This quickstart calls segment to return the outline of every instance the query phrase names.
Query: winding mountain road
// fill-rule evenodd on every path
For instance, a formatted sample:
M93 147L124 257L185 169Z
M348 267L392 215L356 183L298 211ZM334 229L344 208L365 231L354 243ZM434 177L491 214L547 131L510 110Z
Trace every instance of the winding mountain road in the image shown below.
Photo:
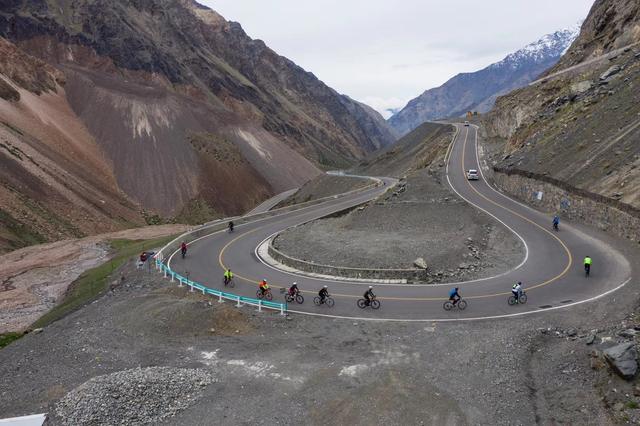
M630 280L631 268L628 261L615 248L562 222L560 232L552 232L550 217L509 198L492 188L483 177L477 181L467 181L465 169L479 169L476 127L456 125L457 130L447 157L447 178L454 191L469 203L493 217L517 235L526 245L525 255L518 267L499 276L454 284L468 303L466 311L443 311L443 304L453 283L430 285L408 284L374 284L375 292L383 305L379 310L359 309L355 304L370 284L363 282L334 281L297 276L268 267L255 256L255 248L269 236L285 229L367 201L381 195L395 180L381 177L384 185L316 205L239 225L233 235L222 231L213 233L191 243L187 259L172 255L170 266L178 273L188 272L191 279L212 288L221 289L223 268L228 266L235 274L235 294L254 297L259 279L266 278L272 287L275 301L283 299L278 290L296 280L306 299L303 305L289 304L289 312L367 320L412 321L465 321L514 316L565 308L581 303L593 302L623 286ZM522 280L529 299L527 304L512 306L506 304L512 284ZM329 291L336 302L333 308L313 305L312 299L323 285L329 285ZM595 259L591 276L585 279L582 260L586 254Z

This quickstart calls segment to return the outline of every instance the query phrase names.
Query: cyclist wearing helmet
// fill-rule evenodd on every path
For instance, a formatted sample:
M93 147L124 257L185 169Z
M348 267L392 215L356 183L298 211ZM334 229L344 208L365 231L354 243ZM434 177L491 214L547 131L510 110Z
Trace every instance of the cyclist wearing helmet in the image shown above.
M518 302L519 304L520 297L522 293L522 283L520 282L518 282L512 286L512 292L515 298L517 304Z
M289 289L289 295L292 296L296 296L299 292L299 290L297 286L297 282L294 282L290 288Z
M224 273L224 285L228 285L229 283L233 278L233 274L231 270L229 269L227 269Z
M453 305L455 306L457 302L461 299L461 295L459 293L458 289L460 288L456 287L452 289L451 289L449 293L449 300L452 301Z
M323 303L325 302L326 297L330 296L329 295L328 291L328 287L326 284L319 292L318 294L320 298L320 302Z
M263 295L269 290L269 286L265 279L263 279L259 284L259 290L260 290L262 295Z
M592 262L592 258L591 260L590 256L586 256L584 260L584 266L586 274L587 275L589 275Z
M364 297L366 304L366 306L369 306L370 303L373 298L375 298L375 295L372 290L374 288L371 286L369 286L368 290L364 293Z

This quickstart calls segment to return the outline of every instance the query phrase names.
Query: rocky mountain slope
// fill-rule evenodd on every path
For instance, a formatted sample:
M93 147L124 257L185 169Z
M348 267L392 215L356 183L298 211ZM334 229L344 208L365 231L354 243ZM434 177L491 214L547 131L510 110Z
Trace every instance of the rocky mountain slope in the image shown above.
M640 207L640 92L640 4L634 0L598 0L594 4L578 38L564 57L539 83L513 92L499 99L494 110L485 118L486 137L496 141L493 165L509 170L555 179L569 186L617 200L636 208Z
M394 135L379 114L324 85L318 78L268 48L262 41L249 38L238 23L229 22L215 12L191 0L148 0L100 2L85 0L18 0L4 3L0 11L0 37L6 38L2 45L49 66L49 75L36 67L28 71L30 86L13 71L13 60L3 60L0 82L0 118L7 129L31 139L61 171L74 167L87 171L99 191L112 191L131 214L114 215L114 221L128 224L140 222L142 209L166 216L199 217L242 213L273 193L298 186L320 173L320 168L348 166L372 151L394 142ZM38 105L52 98L64 107L65 117L42 115L59 111L56 107L45 110ZM3 209L1 213L17 226L30 227L29 221ZM68 143L61 143L47 131L35 131L43 126L60 130ZM4 168L3 184L21 179L17 173ZM56 163L59 155L72 159L72 165ZM22 196L21 188L13 186L15 196ZM82 215L96 222L98 217L89 213ZM19 113L31 107L32 115Z
M407 133L426 121L462 115L471 110L485 112L491 109L497 97L527 84L556 63L578 35L579 27L559 31L549 34L519 50L510 54L502 60L476 72L458 74L440 87L430 89L411 101L399 112L388 119L391 126L402 135Z
M31 244L92 233L112 231L123 227L141 225L144 221L139 207L121 192L107 162L95 141L73 112L66 99L62 85L66 82L63 73L41 61L27 55L0 37L0 252Z

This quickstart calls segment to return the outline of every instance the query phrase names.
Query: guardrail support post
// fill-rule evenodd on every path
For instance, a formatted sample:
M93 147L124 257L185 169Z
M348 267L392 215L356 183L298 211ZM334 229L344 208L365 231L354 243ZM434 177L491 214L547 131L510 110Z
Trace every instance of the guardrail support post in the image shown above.
M222 294L221 292L219 295L219 298L218 303L223 303Z
M205 289L203 286L202 290L202 294L205 295Z
M183 285L183 278L179 278L179 287L182 287Z
M195 291L193 289L193 285L190 281L189 283L190 287L190 292L191 292Z
M167 276L167 270L165 267L164 272L164 278L167 278L168 274Z
M237 303L236 307L241 307L240 298L240 296L237 296Z
M174 282L175 274L174 272L171 272L171 280L172 284Z
M285 308L284 310L285 305L283 304L281 304L281 310L280 315L283 315L284 317L285 313Z
M259 300L258 305L258 312L262 312L261 311L262 300Z

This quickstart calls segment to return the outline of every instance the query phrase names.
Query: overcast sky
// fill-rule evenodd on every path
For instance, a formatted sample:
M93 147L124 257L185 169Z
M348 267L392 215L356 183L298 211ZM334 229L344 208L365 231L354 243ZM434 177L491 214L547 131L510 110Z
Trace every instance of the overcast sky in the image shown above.
M226 19L239 22L251 37L264 40L270 48L292 60L338 91L368 104L382 112L389 108L398 108L427 89L438 86L459 72L479 70L548 33L571 26L586 16L594 0L365 0L197 0L224 15Z

